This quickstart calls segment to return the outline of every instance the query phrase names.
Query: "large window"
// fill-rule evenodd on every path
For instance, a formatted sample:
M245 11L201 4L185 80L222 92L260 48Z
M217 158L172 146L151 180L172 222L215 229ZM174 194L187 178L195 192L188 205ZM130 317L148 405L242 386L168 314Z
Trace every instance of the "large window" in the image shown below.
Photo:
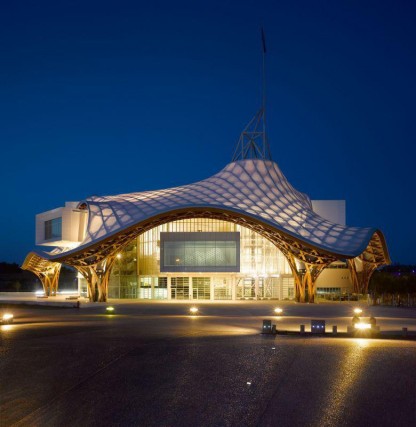
M236 232L196 232L170 233L160 232L161 250L161 255L160 272L240 272L240 233Z
M50 220L46 221L45 222L45 240L56 239L62 239L62 219L61 217Z
M187 277L172 277L171 280L171 298L174 299L178 299L182 300L185 299L189 299L189 278Z
M164 232L175 233L217 233L240 232L240 267L239 272L249 276L269 276L281 274L291 274L291 270L283 254L271 242L254 231L242 226L230 222L205 218L192 218L188 219L175 221L158 226L141 234L138 239L139 248L138 253L138 275L157 275L161 272L160 267L163 262L161 255L161 242L160 234ZM204 272L199 269L195 272ZM230 272L225 269L224 272ZM190 272L194 271L185 270Z
M192 280L192 285L193 299L198 300L209 300L210 298L210 277L193 277Z

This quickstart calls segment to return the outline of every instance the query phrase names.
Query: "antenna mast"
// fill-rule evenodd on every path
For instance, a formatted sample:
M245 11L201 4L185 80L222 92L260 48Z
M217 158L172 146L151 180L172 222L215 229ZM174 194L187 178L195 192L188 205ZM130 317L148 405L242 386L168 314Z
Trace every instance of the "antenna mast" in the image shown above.
M266 129L266 123L265 125L266 117L266 112L265 108L266 100L266 89L265 66L265 61L266 47L265 36L264 32L263 27L261 27L262 49L262 104L263 118L262 122L263 126L263 153L264 159L266 156L266 145L268 146L267 142Z
M262 105L260 109L250 121L241 134L232 159L233 163L235 161L249 159L255 159L272 160L266 132L265 114L266 94L265 61L266 48L265 37L263 29L261 27L262 53Z

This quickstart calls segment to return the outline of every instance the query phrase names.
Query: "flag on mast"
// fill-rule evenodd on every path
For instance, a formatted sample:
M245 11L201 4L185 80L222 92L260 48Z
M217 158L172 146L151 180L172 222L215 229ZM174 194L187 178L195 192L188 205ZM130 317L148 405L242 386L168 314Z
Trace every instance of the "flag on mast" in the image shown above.
M265 36L264 31L262 26L261 30L262 44L263 49L263 53L266 53L266 47Z

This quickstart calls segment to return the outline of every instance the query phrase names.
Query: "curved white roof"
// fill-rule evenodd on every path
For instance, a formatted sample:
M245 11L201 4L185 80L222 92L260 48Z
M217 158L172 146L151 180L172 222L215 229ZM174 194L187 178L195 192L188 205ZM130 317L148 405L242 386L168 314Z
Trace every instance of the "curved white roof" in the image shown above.
M89 211L89 217L86 236L80 246L65 253L75 253L117 234L122 231L149 219L166 213L188 208L218 209L250 217L260 223L267 225L312 247L343 257L352 258L360 255L367 247L375 232L381 235L379 231L373 228L348 227L330 222L313 212L309 197L293 188L282 173L277 164L269 160L253 159L246 159L230 163L223 170L211 177L192 184L160 190L99 197L95 196L86 199ZM55 252L49 255L49 259L58 258L64 254ZM384 247L385 257L389 257Z

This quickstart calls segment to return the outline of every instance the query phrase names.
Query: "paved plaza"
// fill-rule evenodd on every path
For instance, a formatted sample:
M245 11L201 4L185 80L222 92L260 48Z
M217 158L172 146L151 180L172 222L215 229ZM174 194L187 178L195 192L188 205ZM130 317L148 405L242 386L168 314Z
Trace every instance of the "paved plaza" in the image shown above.
M305 324L308 331L311 319L325 319L328 330L335 324L342 333L351 321L352 309L358 304L346 303L305 304L266 302L198 303L200 315L189 316L190 303L156 303L111 301L116 310L114 315L105 314L105 304L81 303L80 308L69 308L18 306L6 308L4 299L0 311L12 310L15 316L14 324L1 326L0 359L0 426L7 426L362 426L416 426L416 340L317 337L284 335L268 336L259 334L263 319L271 319L279 329L299 330L299 324ZM402 327L408 327L410 332L416 332L416 310L403 308L371 307L361 304L365 316L374 315L384 334L399 335ZM273 309L279 305L283 310L283 316L275 317Z

